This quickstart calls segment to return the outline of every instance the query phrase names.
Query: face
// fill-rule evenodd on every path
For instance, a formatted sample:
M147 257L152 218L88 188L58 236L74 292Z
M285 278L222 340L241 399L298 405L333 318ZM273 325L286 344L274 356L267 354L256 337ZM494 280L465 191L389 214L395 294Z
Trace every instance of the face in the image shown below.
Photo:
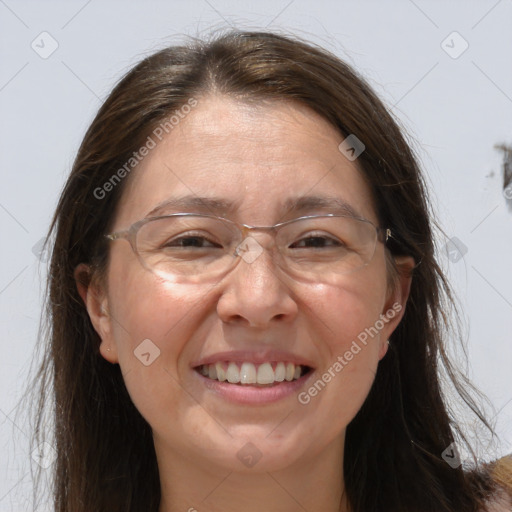
M184 283L167 281L143 267L126 239L112 242L106 282L83 293L94 325L101 338L101 356L120 365L131 400L153 429L157 453L172 452L174 457L235 471L245 471L240 453L262 456L251 471L268 471L299 466L325 453L342 454L345 429L363 403L373 382L379 360L385 355L388 337L401 318L408 283L389 290L384 246L379 241L371 263L354 273L308 282L293 278L274 264L268 250L250 263L240 258L233 270L213 283ZM117 212L112 231L124 230L167 200L188 195L225 200L234 206L214 213L251 226L267 226L304 215L336 212L316 207L294 213L283 208L286 201L309 196L335 197L347 203L360 215L378 225L370 191L356 162L349 161L337 148L343 138L330 124L305 107L285 103L251 106L221 97L200 98L198 106L167 135L132 172ZM200 374L199 365L214 361L253 362L255 370L268 361L274 370L278 362L309 366L310 372L295 381L277 382L267 387L220 382ZM197 212L197 206L178 210L169 207L158 213ZM254 234L264 247L266 235Z

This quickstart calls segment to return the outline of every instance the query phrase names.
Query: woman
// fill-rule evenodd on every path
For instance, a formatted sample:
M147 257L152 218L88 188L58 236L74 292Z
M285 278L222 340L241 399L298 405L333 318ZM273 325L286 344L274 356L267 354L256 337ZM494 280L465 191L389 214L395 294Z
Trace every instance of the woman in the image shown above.
M441 394L439 375L444 368L464 401L479 414L447 359L442 336L450 290L435 260L428 200L416 159L394 120L365 82L335 56L303 41L270 33L234 32L208 42L167 48L143 60L121 80L107 99L86 134L59 203L50 231L54 238L49 284L50 334L41 373L41 418L45 405L45 390L55 387L55 502L57 511L297 511L457 511L511 510L504 477L499 485L490 467L462 467L454 440L462 438Z

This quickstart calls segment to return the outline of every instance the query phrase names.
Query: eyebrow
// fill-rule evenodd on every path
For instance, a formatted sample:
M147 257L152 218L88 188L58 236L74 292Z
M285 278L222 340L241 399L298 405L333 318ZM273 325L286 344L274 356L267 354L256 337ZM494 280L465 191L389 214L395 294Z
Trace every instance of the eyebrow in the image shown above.
M164 215L173 209L177 212L192 212L212 214L221 216L234 213L240 207L240 202L229 201L225 199L217 197L201 197L192 195L171 198L161 203L151 210L145 218ZM292 214L304 214L309 211L314 210L319 210L346 215L362 219L364 218L354 207L344 200L340 198L331 196L310 196L291 197L284 202L282 207L284 215Z

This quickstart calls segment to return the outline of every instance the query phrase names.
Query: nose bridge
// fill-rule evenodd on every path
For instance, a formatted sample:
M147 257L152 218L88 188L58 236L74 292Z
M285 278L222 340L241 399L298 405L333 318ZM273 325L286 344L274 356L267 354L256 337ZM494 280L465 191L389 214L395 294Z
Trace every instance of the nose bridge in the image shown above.
M263 243L260 236L258 241L254 236L254 233L251 233L245 237L236 249L236 255L243 261L239 261L237 267L250 265L250 268L244 268L242 272L253 272L263 264L265 267L274 263L274 254L273 247L268 243Z
M238 262L227 278L225 292L218 302L218 314L225 320L239 318L243 318L253 325L265 326L272 318L285 317L291 318L295 313L297 306L293 297L293 291L288 288L291 284L283 273L279 272L279 266L273 256L277 254L267 244L260 243L265 234L272 239L275 232L274 227L250 227L244 226L244 239L237 249Z
M247 264L253 264L258 258L267 261L272 265L281 266L280 262L275 260L276 257L279 258L276 241L276 234L277 236L276 226L255 226L241 225L242 236L242 240L236 249L235 254L240 257Z

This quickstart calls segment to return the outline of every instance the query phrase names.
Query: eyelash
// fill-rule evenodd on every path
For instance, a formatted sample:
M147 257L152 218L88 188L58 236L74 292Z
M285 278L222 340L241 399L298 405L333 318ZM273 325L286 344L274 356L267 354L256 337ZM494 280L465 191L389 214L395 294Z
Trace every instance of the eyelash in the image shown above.
M217 244L205 236L201 235L186 234L188 235L182 235L170 241L163 245L163 247L171 247L171 244L178 242L182 243L186 240L197 239L205 240L212 244ZM343 245L342 242L326 235L314 234L309 234L311 235L304 236L299 239L293 245L304 241L321 240L334 242L337 245ZM180 245L180 247L194 247L193 245L187 246ZM325 245L321 246L325 248ZM332 244L329 245L332 246Z

